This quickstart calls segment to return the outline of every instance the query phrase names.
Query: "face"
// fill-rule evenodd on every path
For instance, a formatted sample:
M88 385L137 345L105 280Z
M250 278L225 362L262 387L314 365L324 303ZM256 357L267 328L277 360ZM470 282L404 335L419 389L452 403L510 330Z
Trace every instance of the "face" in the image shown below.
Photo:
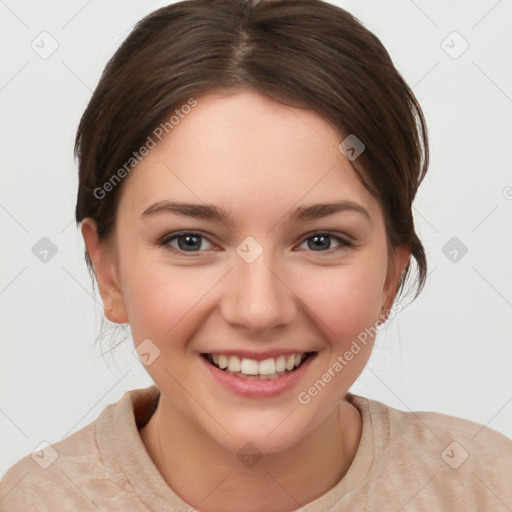
M186 420L192 427L234 452L249 441L262 452L281 450L295 445L330 415L363 369L373 346L369 336L349 361L345 356L364 329L374 327L384 306L391 306L399 275L408 254L389 260L383 213L376 199L364 187L338 147L343 137L316 113L284 106L249 90L232 95L210 94L197 98L199 104L139 163L123 184L113 247L96 251L83 230L95 267L104 303L113 306L112 320L130 323L135 345L145 343L148 372L161 391L167 407Z

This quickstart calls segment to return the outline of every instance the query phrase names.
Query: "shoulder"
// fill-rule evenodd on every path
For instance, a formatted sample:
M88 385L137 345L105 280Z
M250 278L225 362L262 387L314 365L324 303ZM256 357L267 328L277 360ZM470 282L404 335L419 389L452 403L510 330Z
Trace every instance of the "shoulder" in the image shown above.
M512 440L489 427L466 419L436 412L416 411L403 411L388 407L387 413L389 418L390 430L394 435L394 441L401 444L405 442L410 448L411 444L421 447L425 442L429 448L428 452L441 457L450 468L461 467L468 461L468 467L488 461L490 456L500 454L499 460L511 470L512 466ZM441 451L429 449L435 447Z
M424 495L437 496L446 501L456 499L468 509L512 510L512 440L487 426L465 419L435 412L397 410L377 401L355 396L353 402L372 425L376 447L381 446L381 462L394 477L396 482L410 482L414 480L425 485Z
M137 424L146 421L156 396L156 387L127 391L120 400L107 406L94 421L59 442L43 445L39 449L15 463L7 472L0 483L0 511L13 512L31 510L45 511L64 510L97 511L99 502L103 505L110 502L115 502L116 506L123 503L128 507L133 507L135 498L133 490L118 460L119 452L137 441Z
M133 481L137 479L141 463L152 464L139 436L138 427L146 423L155 408L160 393L155 385L148 388L128 390L121 399L107 406L94 421L61 441L45 446L20 460L9 469L0 483L0 512L6 511L13 512L32 510L42 512L58 510L96 511L102 506L102 510L145 510L133 488ZM133 466L131 480L126 476L126 468Z
M415 446L419 449L423 447L430 447L434 441L436 446L446 448L453 442L460 443L468 453L468 458L470 453L477 457L486 457L491 452L498 452L508 455L512 454L512 440L500 433L487 426L462 418L436 412L418 411L405 411L394 408L375 400L353 395L352 401L372 422L374 427L386 432L389 437L389 442L408 447ZM505 459L511 465L512 459ZM462 456L462 451L458 454Z
M84 474L92 474L101 479L102 467L94 437L95 421L61 441L51 444L41 445L39 449L15 463L7 472L0 483L0 510L18 511L25 510L50 510L58 508L64 510L97 510L88 498L85 489L92 483L84 481Z

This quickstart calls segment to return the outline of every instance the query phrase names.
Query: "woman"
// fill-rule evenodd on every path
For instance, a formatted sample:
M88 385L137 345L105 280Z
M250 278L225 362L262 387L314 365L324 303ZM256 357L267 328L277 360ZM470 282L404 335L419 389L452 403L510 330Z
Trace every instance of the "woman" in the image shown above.
M413 223L412 202L428 168L427 132L421 109L378 39L346 11L318 0L248 2L243 0L188 0L155 11L138 24L108 64L81 121L75 144L80 167L76 217L86 244L86 260L95 275L109 321L129 324L138 355L156 385L126 393L122 400L107 407L94 422L60 442L17 462L1 483L2 510L138 510L279 512L301 510L505 510L512 508L510 478L512 442L499 433L466 420L440 414L403 412L348 392L370 357L378 326L399 309L414 258L418 269L417 295L426 280L426 257Z

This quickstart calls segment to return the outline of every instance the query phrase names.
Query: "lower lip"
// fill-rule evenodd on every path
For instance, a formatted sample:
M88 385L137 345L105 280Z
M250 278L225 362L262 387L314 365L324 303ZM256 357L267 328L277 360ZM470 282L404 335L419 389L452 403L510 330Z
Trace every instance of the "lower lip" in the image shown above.
M311 354L304 363L295 370L278 378L269 380L247 379L233 375L229 373L219 369L211 364L202 356L198 355L206 369L221 385L230 391L239 395L250 398L266 398L276 396L294 387L304 374L317 354Z

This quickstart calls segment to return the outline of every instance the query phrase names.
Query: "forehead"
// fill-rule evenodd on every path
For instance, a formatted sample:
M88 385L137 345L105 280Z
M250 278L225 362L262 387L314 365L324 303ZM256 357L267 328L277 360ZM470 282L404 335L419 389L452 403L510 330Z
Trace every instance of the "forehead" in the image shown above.
M343 137L327 122L314 112L287 106L249 90L232 94L210 94L197 98L197 105L186 114L131 172L122 195L120 207L141 214L150 204L167 199L218 204L229 210L263 214L265 210L280 204L282 209L288 209L300 203L324 202L348 199L359 203L372 213L378 213L378 204L360 182L349 162L337 148Z

